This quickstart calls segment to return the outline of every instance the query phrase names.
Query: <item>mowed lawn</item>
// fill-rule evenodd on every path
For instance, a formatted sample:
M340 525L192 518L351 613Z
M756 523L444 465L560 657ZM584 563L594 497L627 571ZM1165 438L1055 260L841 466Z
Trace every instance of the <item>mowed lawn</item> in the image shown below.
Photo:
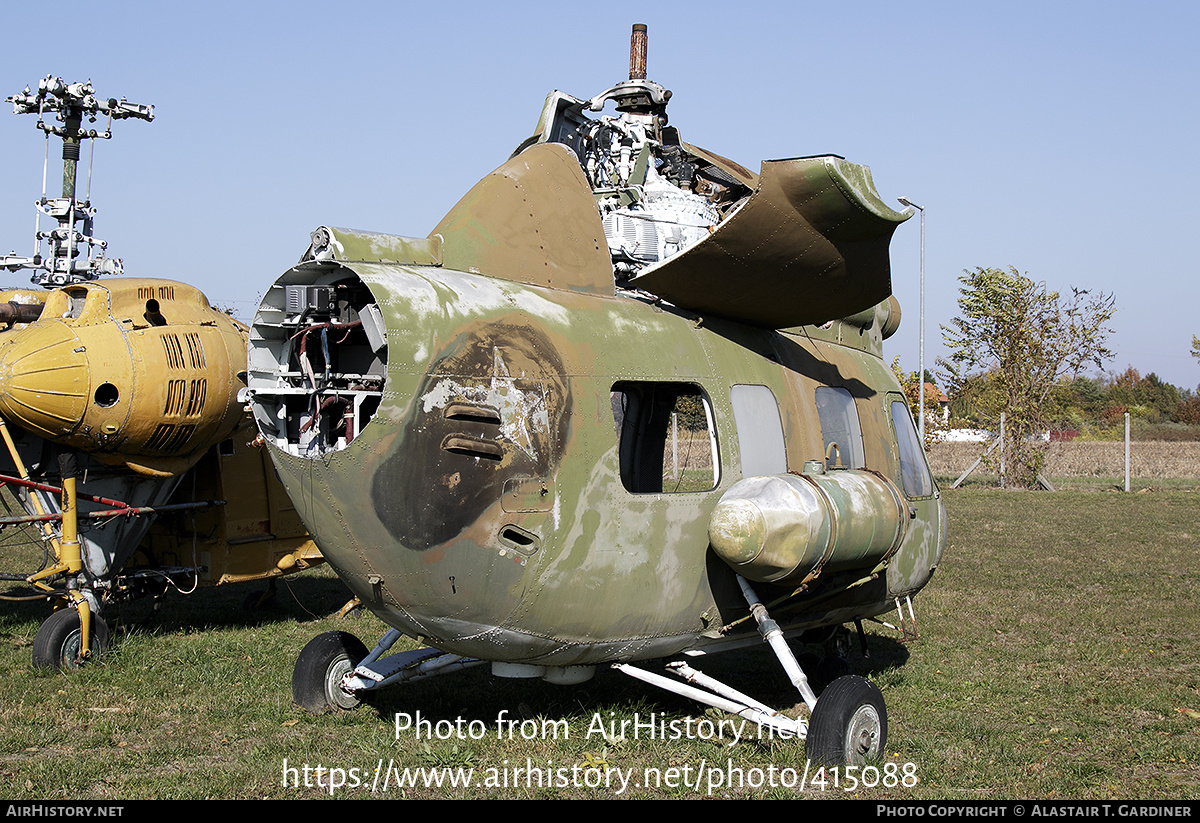
M923 766L924 791L956 798L1194 798L1200 781L1200 585L1200 494L1193 492L1035 492L966 490L946 493L951 526L943 567L917 603L925 621L908 666L891 673L892 749L908 752Z
M871 677L883 690L889 714L888 757L854 784L811 781L801 743L693 736L681 739L604 737L595 731L596 721L691 721L690 729L717 728L724 715L607 671L577 687L498 679L481 669L392 690L368 707L344 714L308 716L291 704L290 680L295 657L311 637L334 628L354 632L370 646L384 629L374 617L337 618L347 591L327 568L289 579L270 608L249 615L240 609L247 586L168 596L156 616L145 601L123 609L112 652L98 665L68 674L30 670L31 644L47 605L0 602L0 796L16 799L427 797L841 797L911 799L1191 799L1200 783L1200 622L1197 593L1200 493L1190 491L1104 492L1022 492L972 488L945 492L951 524L945 557L927 590L915 599L919 639L905 644L887 627L867 622L869 658L852 653L851 670ZM765 648L700 661L693 664L793 714L799 700ZM425 777L471 776L471 786L371 786L379 765L389 772L423 768ZM28 545L0 549L4 572L39 562ZM418 713L444 736L397 732L397 712L409 723ZM496 734L500 717L518 720L507 740ZM528 768L544 771L540 786Z

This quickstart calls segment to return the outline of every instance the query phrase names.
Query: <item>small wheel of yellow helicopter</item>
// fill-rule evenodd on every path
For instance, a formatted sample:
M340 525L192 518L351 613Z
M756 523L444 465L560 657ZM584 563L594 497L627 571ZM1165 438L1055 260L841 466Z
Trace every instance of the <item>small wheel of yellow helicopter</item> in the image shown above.
M55 612L44 622L35 636L32 652L32 666L39 668L77 669L86 663L98 660L109 645L109 630L105 622L94 612L91 617L91 636L89 640L89 654L86 660L82 657L83 639L79 613L74 607L67 607Z

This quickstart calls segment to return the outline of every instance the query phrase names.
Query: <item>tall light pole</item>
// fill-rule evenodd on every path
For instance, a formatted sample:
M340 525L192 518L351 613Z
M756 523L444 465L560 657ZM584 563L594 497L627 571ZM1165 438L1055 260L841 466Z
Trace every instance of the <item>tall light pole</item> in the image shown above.
M918 210L921 216L920 229L921 240L920 277L919 343L919 373L918 424L920 440L924 449L925 443L925 304L925 209L905 197L899 197L899 202L904 205Z

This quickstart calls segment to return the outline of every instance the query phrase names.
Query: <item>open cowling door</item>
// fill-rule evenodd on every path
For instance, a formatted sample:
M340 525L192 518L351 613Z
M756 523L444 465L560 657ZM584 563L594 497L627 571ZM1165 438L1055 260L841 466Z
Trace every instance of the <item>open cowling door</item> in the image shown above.
M781 328L820 323L854 314L886 300L891 293L888 247L895 228L909 216L888 208L876 191L868 168L832 155L763 162L757 190L730 216L714 228L709 237L632 278L628 285L656 295L684 308L758 326Z

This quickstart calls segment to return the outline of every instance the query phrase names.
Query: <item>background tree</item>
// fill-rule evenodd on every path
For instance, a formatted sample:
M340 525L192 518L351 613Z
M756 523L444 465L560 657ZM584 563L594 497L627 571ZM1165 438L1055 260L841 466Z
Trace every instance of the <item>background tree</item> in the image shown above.
M1200 397L1188 396L1181 403L1177 413L1178 421L1191 425L1200 425ZM1200 360L1200 337L1193 335L1191 354L1195 359Z
M950 425L943 414L940 398L940 393L932 374L926 369L925 414L925 447L927 451L932 444L941 441ZM920 402L920 381L916 370L905 372L901 366L899 356L892 361L892 369L904 392L914 423L920 420L918 408Z
M1052 397L1060 378L1075 377L1089 364L1101 368L1113 355L1107 344L1115 303L1114 296L1073 288L1066 298L1012 269L978 268L960 276L959 316L941 330L950 355L938 362L951 395L985 385L987 390L974 392L971 401L979 414L997 426L1001 412L1006 413L1004 450L1009 482L1026 487L1034 486L1045 458L1045 444L1041 436L1047 427ZM984 381L978 379L981 372L987 375Z

